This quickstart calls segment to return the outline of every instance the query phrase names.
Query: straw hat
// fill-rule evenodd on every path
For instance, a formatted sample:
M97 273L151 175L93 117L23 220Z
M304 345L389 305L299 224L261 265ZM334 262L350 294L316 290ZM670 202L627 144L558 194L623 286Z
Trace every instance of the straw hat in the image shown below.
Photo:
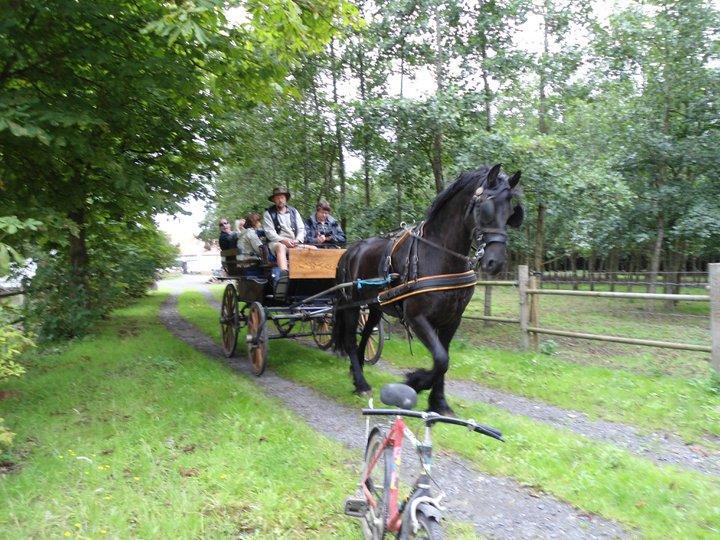
M273 190L272 195L268 197L268 201L273 201L273 197L277 195L282 194L286 195L288 201L290 199L291 195L289 190L285 187L275 187Z

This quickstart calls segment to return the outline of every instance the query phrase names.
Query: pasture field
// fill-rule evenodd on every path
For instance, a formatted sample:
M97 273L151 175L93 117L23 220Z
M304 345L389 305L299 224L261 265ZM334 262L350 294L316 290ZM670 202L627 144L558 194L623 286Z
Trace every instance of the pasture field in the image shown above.
M677 306L669 308L664 301L653 301L648 311L648 300L540 295L539 300L539 321L541 327L581 332L710 345L709 302L679 302ZM572 362L623 369L649 375L671 375L689 378L706 379L709 373L709 353L664 349L542 335L540 341L554 341L558 346L555 356ZM493 323L488 327L481 321L465 320L461 332L471 343L509 350L518 350L521 335L518 324ZM519 300L517 287L495 287L492 291L492 316L519 318ZM479 286L465 315L483 315L484 287ZM683 294L708 294L705 288L683 288ZM601 284L595 286L595 291L609 291L609 285ZM547 282L542 288L553 290L555 285ZM645 290L636 286L632 289L638 293ZM627 287L617 286L616 291L625 291ZM589 290L589 286L581 285L579 290ZM569 285L562 285L562 289L571 289Z
M466 402L451 397L457 413L499 427L506 435L508 443L500 444L442 426L437 429L439 447L453 451L470 460L481 470L492 474L512 477L524 484L567 501L581 509L619 522L644 537L701 537L720 533L720 482L718 478L671 466L661 466L611 445L593 441L563 429L557 429L489 405ZM552 359L554 368L548 369L545 357L529 354L509 355L503 351L495 351L492 368L506 375L493 379L495 385L513 391L525 388L527 378L532 379L527 395L552 397L575 410L585 410L603 417L606 410L624 420L642 420L645 427L667 428L675 413L677 395L666 401L666 393L680 389L703 405L702 412L688 406L680 416L686 435L700 439L713 425L706 422L720 415L720 398L708 387L697 387L671 377L652 377ZM352 395L346 360L288 340L270 342L270 367L283 376L311 387L340 402L361 407L365 401ZM219 340L217 313L199 293L189 292L180 296L180 313L200 329ZM451 378L462 378L470 374L477 358L488 353L458 339L452 351ZM410 358L405 344L395 338L387 343L383 359L398 367L423 365L420 343L414 342L415 356ZM398 378L370 366L365 373L375 389ZM603 390L615 387L625 376L638 386L626 385L623 394L601 395ZM638 412L636 406L649 398L652 405ZM488 374L486 369L476 373L484 385ZM586 384L594 391L578 392Z
M317 434L242 377L172 337L156 317L164 295L156 294L129 308L119 310L91 336L58 349L30 354L23 361L29 372L20 380L4 383L0 414L17 434L15 447L1 459L4 474L0 473L0 538L187 538L210 537L352 537L357 534L357 524L340 513L344 498L355 489L357 460L340 445Z

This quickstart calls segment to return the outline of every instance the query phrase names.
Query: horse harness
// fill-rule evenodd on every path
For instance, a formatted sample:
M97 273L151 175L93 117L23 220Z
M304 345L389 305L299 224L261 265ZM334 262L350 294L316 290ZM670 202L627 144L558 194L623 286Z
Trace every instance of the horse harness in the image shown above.
M424 221L413 227L402 226L402 231L393 237L393 242L388 245L381 259L379 275L385 277L387 282L392 269L392 257L401 245L409 239L411 243L406 261L404 272L400 276L400 284L382 291L377 295L377 301L381 306L395 303L415 295L430 292L442 291L472 287L477 283L477 275L475 269L484 254L484 249L487 244L493 242L507 242L507 233L503 229L480 227L473 227L473 239L476 246L473 258L451 250L424 237ZM466 262L467 270L459 273L436 275L418 278L418 265L417 246L421 242ZM466 212L466 218L474 213L476 205L492 200L492 195L484 195L484 187L478 187Z

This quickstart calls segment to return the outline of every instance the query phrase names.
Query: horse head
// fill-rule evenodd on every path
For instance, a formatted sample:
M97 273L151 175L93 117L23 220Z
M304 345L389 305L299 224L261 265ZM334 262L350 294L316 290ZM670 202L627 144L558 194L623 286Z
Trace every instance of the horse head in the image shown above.
M521 175L519 170L510 177L501 171L501 165L497 164L490 168L485 178L481 179L475 190L468 208L466 225L472 232L474 240L478 248L479 261L483 271L491 275L498 274L506 262L507 226L518 228L523 220L524 212L521 204L512 204L512 197L516 194L514 190L519 183Z

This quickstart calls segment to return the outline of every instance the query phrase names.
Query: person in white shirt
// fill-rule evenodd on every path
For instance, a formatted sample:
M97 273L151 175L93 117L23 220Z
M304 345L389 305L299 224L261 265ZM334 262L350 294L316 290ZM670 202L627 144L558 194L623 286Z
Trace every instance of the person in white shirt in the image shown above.
M288 263L287 250L300 247L315 247L313 246L302 246L305 239L305 225L297 209L287 204L291 196L288 188L275 187L269 199L273 204L264 212L263 225L269 244L270 251L275 254L278 266L284 273L288 271Z

